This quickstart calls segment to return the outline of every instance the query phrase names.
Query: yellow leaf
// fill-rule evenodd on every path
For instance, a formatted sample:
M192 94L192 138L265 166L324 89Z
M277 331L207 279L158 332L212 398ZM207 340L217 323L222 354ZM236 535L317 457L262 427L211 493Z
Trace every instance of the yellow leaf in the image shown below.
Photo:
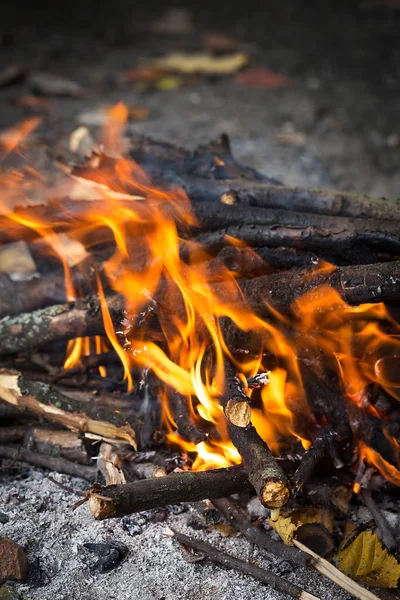
M189 53L183 53L175 52L151 62L151 66L167 71L181 73L186 75L190 75L198 73L208 75L225 75L234 73L243 67L248 63L249 58L246 53L238 52L225 56L215 56L207 52Z
M272 517L268 520L270 524L280 536L286 545L292 545L292 539L297 529L303 525L309 523L317 523L324 526L331 534L333 530L333 524L332 511L325 509L320 509L311 507L296 511L280 513L278 517L274 519Z
M279 535L284 543L288 545L293 545L292 542L293 536L298 526L293 523L290 517L280 516L275 520L269 519L268 521L273 528Z
M354 578L358 578L367 584L373 586L391 588L397 587L397 583L400 576L400 566L396 559L392 556L383 547L379 540L378 536L370 531L364 531L346 548L337 553L336 557L339 569L348 575Z

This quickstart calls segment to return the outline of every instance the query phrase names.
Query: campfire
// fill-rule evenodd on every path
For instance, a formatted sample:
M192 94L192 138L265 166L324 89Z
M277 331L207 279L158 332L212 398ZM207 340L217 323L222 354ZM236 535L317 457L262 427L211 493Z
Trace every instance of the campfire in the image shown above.
M99 520L182 502L203 502L204 511L213 509L252 542L300 567L315 569L358 598L377 598L350 578L360 576L344 566L347 549L366 533L375 537L391 567L382 563L381 570L397 584L396 542L370 491L392 490L400 486L398 403L400 399L400 343L398 319L400 272L399 203L362 195L287 187L234 160L226 135L194 152L145 138L124 138L126 108L121 104L111 109L101 138L83 158L75 152L87 132L81 128L70 135L71 158L57 157L58 176L50 182L24 158L31 132L41 124L35 119L21 123L1 137L2 162L19 153L19 168L4 168L1 175L0 280L0 408L11 411L16 424L0 430L0 457L12 460L7 469L22 461L86 479L91 485L81 502ZM315 597L275 574L225 554L206 543L171 530L177 540L222 565L241 570L295 598ZM269 537L261 520L252 524L240 497L256 496L270 512L269 521L286 545ZM353 502L365 502L375 522L368 530L336 531L351 513Z

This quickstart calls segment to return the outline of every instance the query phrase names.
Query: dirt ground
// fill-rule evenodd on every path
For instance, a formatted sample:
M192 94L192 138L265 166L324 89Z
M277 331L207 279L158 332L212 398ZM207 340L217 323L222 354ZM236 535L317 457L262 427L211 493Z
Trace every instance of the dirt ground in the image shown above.
M29 72L43 71L70 78L86 88L83 98L51 98L47 109L22 107L19 98L32 95L32 86L27 78L0 88L0 131L26 118L43 112L44 121L39 133L53 149L81 123L94 130L104 122L101 109L122 99L128 106L148 108L148 118L131 122L128 130L194 148L224 131L230 135L235 155L242 161L289 184L333 187L392 197L399 197L400 105L400 11L377 0L305 3L301 1L228 3L175 3L192 23L189 32L164 36L153 32L168 6L163 2L136 3L116 0L112 3L78 2L74 0L64 3L24 5L21 1L4 7L0 29L0 72L10 64L21 65ZM162 535L167 524L187 529L187 514L171 517L164 523L143 525L141 534L131 536L119 521L95 523L84 507L71 514L70 507L75 500L50 483L41 470L28 470L16 478L0 474L0 511L9 517L8 523L0 525L0 534L11 537L25 546L31 562L37 561L37 578L18 588L26 600L106 600L110 599L175 600L283 600L283 596L248 578L207 565L185 563L175 543ZM291 85L280 89L256 89L240 86L233 76L200 79L188 86L165 91L139 92L133 84L121 82L121 72L138 67L144 58L160 56L174 50L202 50L204 33L228 34L251 58L253 66L266 67L291 79ZM131 553L119 568L106 575L93 575L81 550L82 542L115 539L126 543ZM326 600L347 600L349 596L320 579L289 570L286 576ZM222 542L215 532L206 537L245 559L251 550L243 539L229 538ZM260 551L253 550L252 558L285 574L287 567ZM64 482L82 489L85 484L62 477Z

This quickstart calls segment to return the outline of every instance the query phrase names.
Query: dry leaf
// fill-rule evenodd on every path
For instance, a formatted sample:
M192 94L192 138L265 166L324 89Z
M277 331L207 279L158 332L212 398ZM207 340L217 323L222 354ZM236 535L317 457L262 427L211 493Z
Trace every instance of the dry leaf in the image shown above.
M155 60L151 64L151 66L168 71L189 75L193 74L216 75L226 75L234 73L246 65L249 60L249 56L245 53L239 52L224 56L214 56L208 52L188 53L180 53L176 52Z
M292 540L297 529L303 525L309 523L317 523L324 526L330 534L333 530L333 524L332 511L326 509L310 508L305 509L288 513L280 513L278 517L275 519L271 517L268 521L273 528L278 533L286 545L293 545Z
M338 568L345 573L353 578L357 578L369 585L373 586L391 588L397 587L398 580L400 576L400 566L395 557L390 555L386 549L384 549L377 535L370 531L364 531L348 546L343 550L339 551L336 556L338 563Z
M236 82L245 87L257 89L268 89L270 90L290 87L292 85L292 81L287 77L271 70L265 67L254 67L256 68L247 69L236 76Z
M241 534L236 531L233 527L228 524L222 523L218 523L214 525L213 524L212 528L216 530L224 537L237 537L241 535Z
M213 52L222 53L232 52L238 49L238 42L229 36L223 33L210 33L203 36L203 44L206 49Z
M37 271L35 262L31 254L28 244L24 241L19 241L0 246L0 274L4 273L8 274L11 280L16 281L26 281L37 275Z

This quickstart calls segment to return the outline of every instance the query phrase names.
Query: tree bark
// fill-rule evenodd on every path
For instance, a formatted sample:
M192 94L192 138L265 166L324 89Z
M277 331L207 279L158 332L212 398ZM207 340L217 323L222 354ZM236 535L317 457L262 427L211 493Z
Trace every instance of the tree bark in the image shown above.
M102 519L122 516L153 508L158 508L178 502L191 502L211 498L221 497L252 489L246 474L240 466L230 468L198 472L189 472L174 473L165 477L159 477L121 485L103 487L100 494L94 491L89 501L90 509L96 519Z

